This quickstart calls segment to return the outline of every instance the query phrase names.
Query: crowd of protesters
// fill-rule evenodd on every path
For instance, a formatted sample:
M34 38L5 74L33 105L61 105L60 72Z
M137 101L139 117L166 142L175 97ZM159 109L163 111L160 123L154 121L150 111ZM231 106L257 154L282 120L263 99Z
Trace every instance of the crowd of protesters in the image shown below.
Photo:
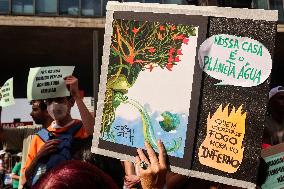
M176 174L168 172L167 155L164 147L162 141L158 140L158 156L149 144L145 141L146 152L138 149L135 163L115 159L99 155L94 154L90 151L94 128L94 114L88 110L83 101L79 91L79 83L77 78L73 76L69 76L64 79L66 85L70 92L71 96L44 99L31 101L32 109L30 114L37 126L28 126L13 128L1 128L0 137L3 144L3 150L0 151L0 188L25 188L46 189L53 188L57 189L70 188L95 188L107 189L124 188L161 189L198 188L235 188ZM278 144L284 142L284 87L279 86L272 89L269 94L268 112L262 148L266 148L272 145ZM80 112L81 120L71 118L71 109L74 105L76 103ZM13 156L4 150L14 150L22 151Z

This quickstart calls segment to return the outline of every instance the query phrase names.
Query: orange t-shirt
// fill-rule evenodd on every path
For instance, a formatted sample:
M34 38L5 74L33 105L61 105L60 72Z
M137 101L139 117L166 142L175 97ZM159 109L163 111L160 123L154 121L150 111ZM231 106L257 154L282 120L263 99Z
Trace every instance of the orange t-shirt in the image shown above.
M34 135L36 136L32 139L32 141L30 145L29 152L28 152L25 164L22 169L22 174L25 173L26 168L29 167L32 161L35 157L38 152L45 143L38 135ZM66 127L54 128L53 129L52 124L46 129L51 132L56 136L61 133L65 132L70 128L74 126L79 124L82 121L78 120L73 120L73 121L69 126L69 123ZM88 137L88 135L83 125L78 132L74 135L74 138L78 138L83 139Z

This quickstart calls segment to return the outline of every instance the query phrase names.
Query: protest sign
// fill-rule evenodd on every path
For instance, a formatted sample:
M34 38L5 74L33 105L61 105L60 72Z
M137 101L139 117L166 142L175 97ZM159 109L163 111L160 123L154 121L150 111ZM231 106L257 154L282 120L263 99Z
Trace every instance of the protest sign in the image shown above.
M72 75L74 68L74 66L53 66L49 67L41 67L31 68L29 74L28 78L27 91L27 96L28 100L44 99L51 98L68 96L71 94L70 93L67 88L64 81L64 77L71 75Z
M269 77L271 70L271 59L276 31L277 12L273 11L238 9L214 7L204 7L134 3L127 3L109 2L107 6L106 27L103 61L96 115L92 152L125 160L135 161L136 148L144 148L144 141L149 142L156 151L156 139L161 139L164 143L168 154L171 171L176 173L245 188L255 188L257 171L268 89ZM216 58L220 49L210 38L206 40L206 36L225 37L235 39L242 45L248 43L248 52L241 48L234 55L236 68L235 76L241 73L239 77L240 81L234 81L233 72L228 72L229 67L219 64L219 73L214 75L214 61L209 55ZM247 68L242 72L242 67L248 66L240 61L240 56L251 65L250 70L261 70L261 77L256 74L249 74ZM222 52L220 60L225 61L230 57L231 51L220 45ZM262 61L257 65L261 54L267 62ZM203 58L198 61L198 52L201 48L199 56ZM260 48L255 52L255 44ZM207 56L206 62L202 63L205 56Z
M272 189L270 188L277 189L284 188L284 174L283 176L284 170L284 143L282 143L277 145L269 147L263 150L261 154L265 161L268 167L268 170L260 170L262 171L266 171L266 178L265 183L260 187L263 189Z
M15 101L13 95L13 78L9 78L11 79L7 80L1 88L0 91L1 96L0 105L2 107L6 107L12 105L16 104L15 103Z

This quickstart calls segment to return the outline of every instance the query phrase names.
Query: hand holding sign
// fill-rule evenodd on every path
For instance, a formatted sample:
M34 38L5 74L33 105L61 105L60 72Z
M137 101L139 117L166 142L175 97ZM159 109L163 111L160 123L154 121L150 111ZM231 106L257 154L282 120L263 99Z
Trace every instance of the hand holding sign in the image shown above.
M68 76L64 78L65 82L65 83L71 94L74 98L74 99L79 98L80 98L80 94L78 84L78 79L75 77L71 75L69 76Z

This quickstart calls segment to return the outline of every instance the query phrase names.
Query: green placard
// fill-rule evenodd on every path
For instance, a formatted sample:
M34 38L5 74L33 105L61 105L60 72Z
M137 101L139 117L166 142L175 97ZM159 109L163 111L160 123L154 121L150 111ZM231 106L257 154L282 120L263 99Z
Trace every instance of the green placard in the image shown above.
M277 154L269 156L264 158L265 161L268 165L269 166L267 178L265 182L262 186L261 188L264 189L277 189L284 188L284 152L282 152Z

